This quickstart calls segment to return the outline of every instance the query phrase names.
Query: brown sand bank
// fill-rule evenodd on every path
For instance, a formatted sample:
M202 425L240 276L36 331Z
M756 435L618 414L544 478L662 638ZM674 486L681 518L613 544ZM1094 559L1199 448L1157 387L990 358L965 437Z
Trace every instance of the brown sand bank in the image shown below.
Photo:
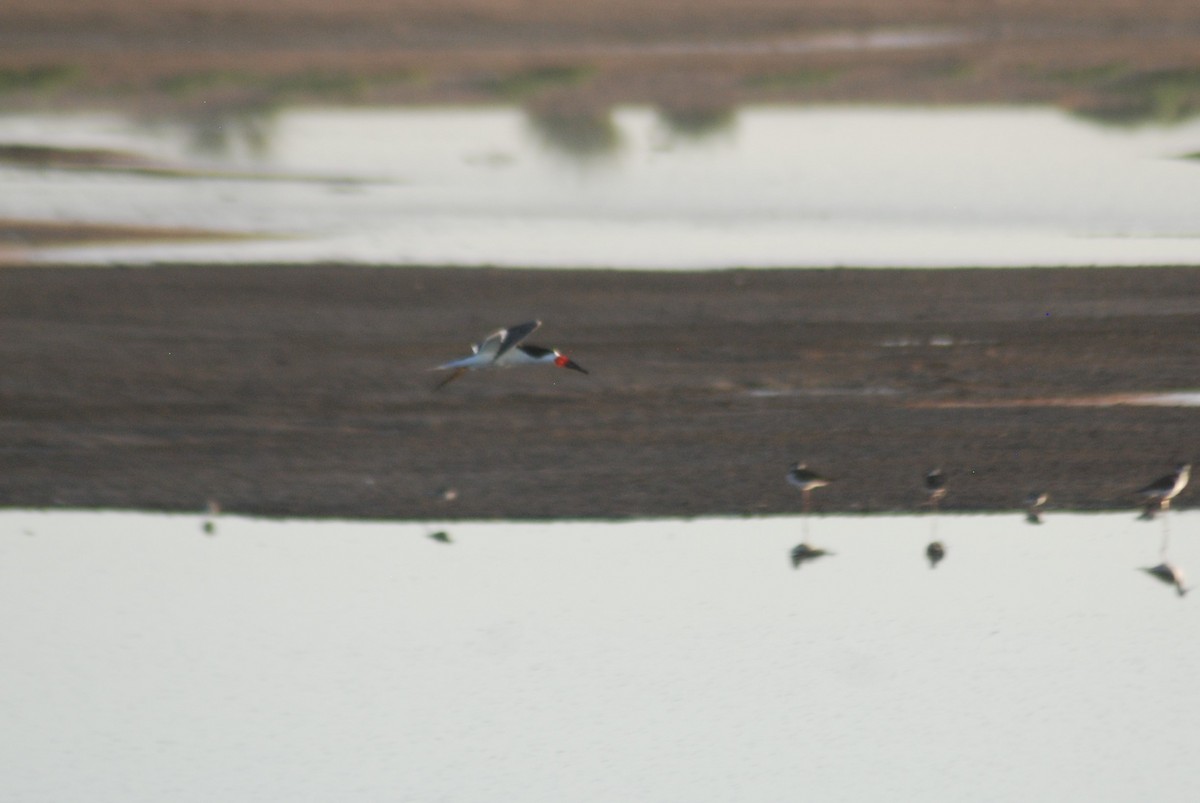
M838 480L814 497L824 511L913 509L923 471L940 464L951 478L947 509L1011 509L1035 485L1050 489L1053 505L1087 509L1132 506L1129 491L1200 451L1198 408L1131 406L1128 394L1200 387L1200 268L1128 269L728 272L696 274L327 267L192 267L141 269L6 268L0 279L0 504L200 509L211 496L229 510L261 514L369 517L548 517L770 513L798 510L799 497L782 479L789 463L803 458ZM591 375L542 368L469 375L433 394L431 366L464 354L468 343L499 326L534 317L546 321L532 341L567 350ZM459 490L453 503L436 498L445 485Z
M617 103L647 103L688 114L748 102L1050 103L1108 119L1176 120L1200 110L1200 6L1190 0L813 0L674 0L667 2L570 3L553 0L346 0L335 4L307 0L9 0L0 5L0 97L8 107L70 108L118 105L150 112L184 108L206 116L303 102L429 103L517 102L531 106L597 112Z

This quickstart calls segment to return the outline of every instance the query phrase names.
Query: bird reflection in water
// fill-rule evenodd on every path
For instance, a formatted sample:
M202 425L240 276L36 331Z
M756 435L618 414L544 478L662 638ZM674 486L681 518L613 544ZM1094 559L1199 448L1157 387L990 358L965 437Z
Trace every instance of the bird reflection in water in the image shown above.
M1181 568L1168 561L1164 560L1161 564L1141 570L1165 583L1174 586L1179 596L1184 596L1190 589L1186 584L1186 577Z
M812 547L806 543L801 543L792 549L791 554L791 561L794 569L798 569L805 562L812 561L825 556L830 556L836 554L824 549L816 548Z

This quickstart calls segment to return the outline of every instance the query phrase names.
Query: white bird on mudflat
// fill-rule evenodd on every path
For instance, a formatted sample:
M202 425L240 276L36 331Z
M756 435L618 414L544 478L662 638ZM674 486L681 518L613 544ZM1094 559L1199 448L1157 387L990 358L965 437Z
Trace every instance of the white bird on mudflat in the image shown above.
M587 375L588 371L557 350L522 342L541 325L541 321L535 320L495 331L479 343L472 346L472 355L437 366L434 370L451 370L451 374L433 389L438 390L470 370L526 365L547 364L578 371Z

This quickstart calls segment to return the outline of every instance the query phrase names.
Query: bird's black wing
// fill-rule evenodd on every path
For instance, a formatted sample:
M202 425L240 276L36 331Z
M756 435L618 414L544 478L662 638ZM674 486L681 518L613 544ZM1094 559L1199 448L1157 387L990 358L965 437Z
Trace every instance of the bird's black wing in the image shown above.
M532 321L509 327L501 332L503 333L500 344L496 353L494 359L498 358L517 345L527 337L541 325L541 320Z

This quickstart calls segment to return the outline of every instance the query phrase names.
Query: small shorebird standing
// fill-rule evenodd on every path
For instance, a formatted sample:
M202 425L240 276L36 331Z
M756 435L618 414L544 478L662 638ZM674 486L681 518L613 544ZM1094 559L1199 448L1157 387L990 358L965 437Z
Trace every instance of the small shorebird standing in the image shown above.
M829 479L808 468L806 463L794 463L787 473L787 481L801 490L803 497L803 512L807 513L810 508L810 494L812 490L826 486L830 483Z
M1144 507L1143 518L1152 519L1157 511L1167 511L1170 505L1170 501L1186 487L1190 478L1191 463L1179 463L1173 473L1163 476L1136 491L1136 495L1142 500Z
M1048 500L1048 493L1041 490L1034 490L1027 495L1024 501L1026 509L1026 521L1031 524L1043 524L1042 515L1044 506Z
M933 541L927 546L926 555L930 563L930 568L936 568L939 562L945 558L946 551L942 542L938 541Z
M522 342L541 325L541 321L536 320L497 330L472 347L472 355L437 366L434 370L451 370L450 374L433 389L437 391L470 370L526 365L546 364L577 371L585 374L589 372L559 351Z
M216 531L216 519L221 515L221 508L219 503L214 499L208 499L206 507L207 517L203 523L202 528L203 532L207 535L213 535Z
M798 462L791 466L786 476L788 483L800 489L802 493L803 529L804 538L807 542L809 524L808 515L810 508L810 495L812 490L826 486L830 483L829 479L808 468L807 464ZM795 549L808 548L805 542ZM795 554L795 550L793 550L793 562L797 566ZM821 550L819 554L826 554ZM814 555L811 557L818 557L821 555Z
M946 478L940 466L927 472L924 478L924 485L927 496L927 502L936 513L941 500L946 494Z
M1145 568L1141 570L1164 582L1174 586L1179 596L1183 596L1191 589L1185 586L1186 578L1182 570L1176 565L1164 560L1164 562L1151 568Z
M926 504L930 507L931 513L937 514L941 500L946 494L946 476L939 466L927 472L924 477L924 487L926 494ZM930 520L930 535L936 539L937 531L937 515L931 515Z

